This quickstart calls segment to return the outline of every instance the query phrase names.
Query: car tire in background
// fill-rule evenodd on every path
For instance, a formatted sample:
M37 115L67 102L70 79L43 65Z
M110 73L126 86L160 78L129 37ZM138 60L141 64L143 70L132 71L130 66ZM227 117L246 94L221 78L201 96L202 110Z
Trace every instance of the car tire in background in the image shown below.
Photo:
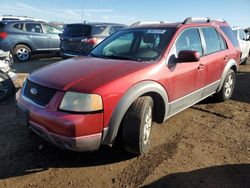
M15 62L26 62L30 59L31 53L31 51L29 47L25 45L16 45L13 51L13 55Z
M6 98L10 95L14 87L11 79L5 74L1 72L0 73L0 101L1 101Z
M236 78L235 72L231 69L230 69L227 74L222 86L219 92L215 94L213 95L215 96L213 96L215 100L219 102L223 102L229 99L232 95L234 90Z
M153 100L151 97L147 96L142 96L144 97L140 97L135 101L133 103L128 110L125 115L122 122L122 140L125 150L131 153L137 154L138 155L146 153L149 150L150 140L151 127L153 123Z

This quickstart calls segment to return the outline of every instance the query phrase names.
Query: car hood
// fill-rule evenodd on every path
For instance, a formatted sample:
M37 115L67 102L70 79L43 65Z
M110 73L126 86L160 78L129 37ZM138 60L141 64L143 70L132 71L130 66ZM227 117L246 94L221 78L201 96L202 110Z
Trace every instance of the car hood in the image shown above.
M90 92L101 86L114 80L122 76L133 72L148 66L151 64L142 62L107 59L96 58L92 57L77 57L71 59L65 60L39 69L30 75L28 79L33 82L42 85L46 87L52 88L64 91L69 90L83 92Z

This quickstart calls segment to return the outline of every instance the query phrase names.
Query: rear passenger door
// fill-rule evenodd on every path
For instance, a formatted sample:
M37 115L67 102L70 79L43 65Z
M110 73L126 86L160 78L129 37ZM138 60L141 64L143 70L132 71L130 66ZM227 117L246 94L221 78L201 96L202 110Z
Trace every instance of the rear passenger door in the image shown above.
M204 44L204 57L206 57L206 60L204 66L206 73L206 78L205 85L207 86L205 91L205 95L208 95L215 91L218 86L220 82L221 76L224 69L225 65L229 59L228 55L227 46L225 41L223 37L219 34L215 28L211 27L207 27L205 28L200 28L201 31Z
M24 29L26 32L26 33L28 40L32 43L33 47L33 49L37 51L41 50L45 50L49 48L49 39L48 35L46 35L43 31L42 27L40 23L26 23L24 27Z

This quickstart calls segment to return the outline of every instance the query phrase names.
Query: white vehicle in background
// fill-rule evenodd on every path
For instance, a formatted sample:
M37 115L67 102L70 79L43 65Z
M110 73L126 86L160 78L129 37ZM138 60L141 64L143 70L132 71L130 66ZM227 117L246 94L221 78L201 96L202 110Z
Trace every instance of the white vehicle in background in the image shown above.
M241 56L241 64L246 64L248 56L249 56L250 50L250 43L244 30L240 27L235 27L231 28L233 29L235 36L236 36L240 46L241 52L242 53Z
M0 21L4 21L8 20L8 21L12 20L16 21L17 20L26 21L24 20L36 21L47 22L44 20L35 18L26 16L21 16L7 15L2 15L4 16L0 16Z

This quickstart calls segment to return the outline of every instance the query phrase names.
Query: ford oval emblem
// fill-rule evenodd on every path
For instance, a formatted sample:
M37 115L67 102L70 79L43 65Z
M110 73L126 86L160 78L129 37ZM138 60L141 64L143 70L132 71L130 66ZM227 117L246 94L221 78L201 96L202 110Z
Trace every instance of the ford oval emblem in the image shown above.
M30 91L31 94L33 95L37 95L38 92L37 91L35 88L31 88Z

